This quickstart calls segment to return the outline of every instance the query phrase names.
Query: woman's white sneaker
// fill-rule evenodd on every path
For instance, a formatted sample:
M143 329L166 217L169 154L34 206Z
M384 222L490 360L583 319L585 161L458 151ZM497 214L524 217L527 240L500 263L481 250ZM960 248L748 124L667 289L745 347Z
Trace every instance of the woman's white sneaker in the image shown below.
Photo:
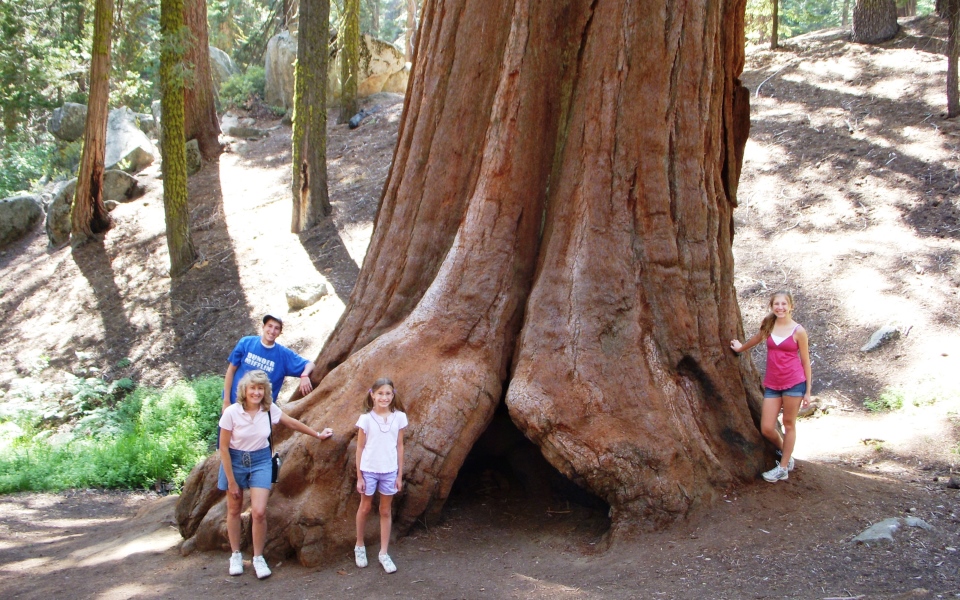
M788 469L784 468L778 464L774 468L762 474L763 479L768 482L775 483L775 482L788 479L789 475Z
M252 563L256 573L257 579L264 579L270 576L272 572L268 566L263 556L257 556L253 558Z
M231 554L229 562L229 573L231 576L235 576L243 574L243 563L242 554L239 552L235 552Z

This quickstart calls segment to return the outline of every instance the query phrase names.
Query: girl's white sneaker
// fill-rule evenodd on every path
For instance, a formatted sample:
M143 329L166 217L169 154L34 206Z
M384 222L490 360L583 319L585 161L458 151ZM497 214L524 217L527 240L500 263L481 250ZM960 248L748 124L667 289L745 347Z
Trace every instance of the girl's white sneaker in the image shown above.
M355 559L356 565L360 568L367 567L368 563L364 546L355 546Z
M379 562L383 567L386 573L392 573L396 572L397 568L388 554L379 554Z

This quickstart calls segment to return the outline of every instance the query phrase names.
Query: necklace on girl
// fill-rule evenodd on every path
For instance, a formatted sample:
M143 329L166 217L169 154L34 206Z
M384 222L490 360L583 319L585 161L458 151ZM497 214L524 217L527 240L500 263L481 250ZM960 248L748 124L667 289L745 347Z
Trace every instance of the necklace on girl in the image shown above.
M384 423L386 426L385 430L377 418L378 415L375 411L373 414L373 419L377 425L379 430L383 433L389 432L392 426L393 421L395 418L395 412L394 415L394 419L390 419L389 423L386 415L384 418Z

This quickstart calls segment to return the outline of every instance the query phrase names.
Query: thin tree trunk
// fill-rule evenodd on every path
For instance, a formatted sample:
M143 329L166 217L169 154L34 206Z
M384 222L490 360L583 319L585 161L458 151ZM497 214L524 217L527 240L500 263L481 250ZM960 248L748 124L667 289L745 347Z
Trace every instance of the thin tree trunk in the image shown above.
M364 264L343 316L315 362L315 392L287 406L292 416L345 431L352 429L364 390L379 376L388 375L397 383L412 423L405 437L404 494L395 505L397 533L440 510L469 451L503 401L517 426L561 473L611 505L613 537L674 522L738 484L753 480L765 464L766 446L757 428L761 386L751 361L729 352L729 340L742 334L733 280L733 212L743 150L749 126L748 94L738 80L744 64L744 2L595 0L428 0L397 145ZM357 501L352 435L336 436L326 448L283 433L284 470L269 503L269 553L295 552L307 566L341 556L354 544ZM224 506L213 489L219 463L214 456L189 476L176 511L180 530L199 549L222 547Z
M190 234L184 125L184 112L185 106L182 67L185 56L181 33L184 27L184 0L161 0L161 34L163 39L160 70L163 125L161 129L161 146L163 175L163 196L165 212L166 234L171 266L171 277L179 277L186 273L196 260L197 256Z
M185 88L184 133L187 140L197 139L201 155L205 161L215 161L222 150L219 140L220 128L216 108L216 97L209 60L209 50L206 0L186 0L184 19L191 34L191 38L187 47L186 64L192 73Z
M380 27L380 11L379 0L367 0L371 15L371 34L375 37L379 37Z
M358 90L360 34L359 29L359 0L344 0L344 6L340 56L341 60L341 86L340 109L338 124L346 123L359 111L357 96Z
M95 6L95 18L90 67L90 89L82 155L75 195L71 215L71 243L79 244L109 229L113 222L105 207L102 195L108 111L111 38L113 19L113 0L97 0Z
M328 29L330 0L301 0L300 11L298 53L295 80L293 134L293 206L291 232L298 233L313 226L332 213L328 194L326 160L326 90L329 36Z
M916 16L917 10L917 5L916 0L900 0L898 3L898 17L911 17Z
M407 62L413 62L414 51L415 49L417 22L417 12L418 4L417 0L406 0L406 44L405 53Z
M779 46L778 38L779 22L779 0L771 0L771 44L770 46L771 50L776 50Z
M873 44L878 44L893 38L898 30L896 0L857 0L853 12L851 36L851 40L858 43Z
M843 0L842 15L842 27L845 28L848 26L849 18L849 6L850 0Z
M948 24L947 58L948 58L946 84L947 104L947 118L953 118L960 115L960 90L958 90L958 57L960 57L960 17L960 0L945 0Z

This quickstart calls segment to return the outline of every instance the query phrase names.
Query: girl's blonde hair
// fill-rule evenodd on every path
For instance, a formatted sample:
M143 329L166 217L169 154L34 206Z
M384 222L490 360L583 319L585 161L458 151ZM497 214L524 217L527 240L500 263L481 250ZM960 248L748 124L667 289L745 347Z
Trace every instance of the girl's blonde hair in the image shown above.
M790 291L784 290L780 290L773 293L770 297L768 302L768 306L771 310L770 314L767 314L761 322L760 329L763 338L768 337L772 331L777 317L775 313L772 312L773 302L777 296L785 296L791 311L794 309L794 300Z
M394 394L393 399L389 407L390 411L393 412L397 410L404 411L404 408L397 394L395 386L392 380L384 377L376 380L368 390L363 402L363 412L366 413L372 411L374 404L372 394L381 387L388 384L392 389Z
M272 385L266 373L261 370L254 370L246 373L240 380L238 384L237 395L237 401L241 406L245 406L247 386L252 385L258 385L264 387L264 395L260 402L261 411L269 412L271 408L272 398Z

